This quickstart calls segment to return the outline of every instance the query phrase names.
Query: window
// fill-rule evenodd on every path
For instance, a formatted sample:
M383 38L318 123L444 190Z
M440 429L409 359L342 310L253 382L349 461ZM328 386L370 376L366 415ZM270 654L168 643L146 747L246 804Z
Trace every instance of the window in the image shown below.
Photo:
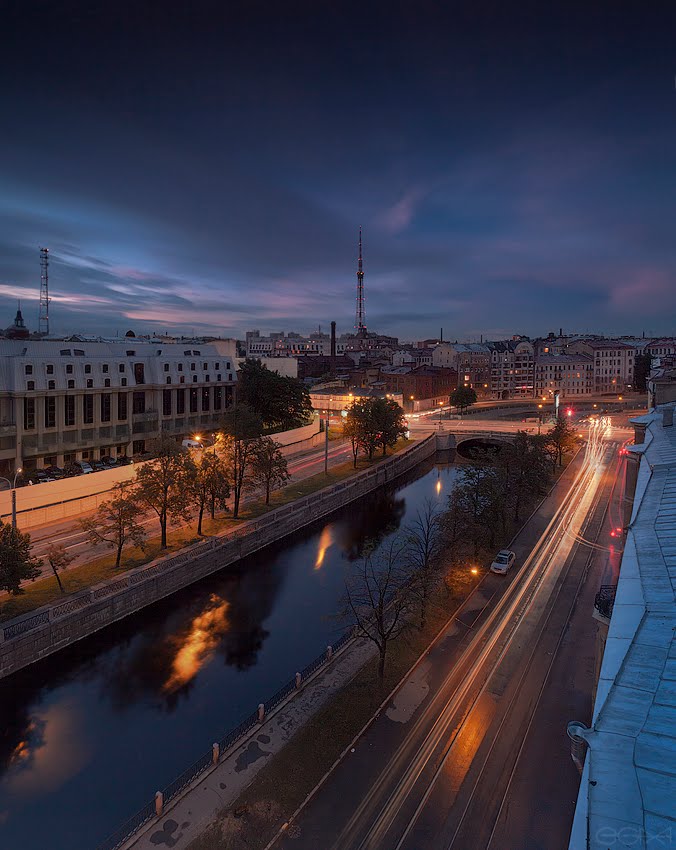
M208 365L205 361L203 364L203 371L206 371L208 369Z
M46 372L49 376L50 375L54 374L54 368L53 364L48 364L46 367Z
M121 385L122 387L126 387L127 385L127 379L126 377L121 379Z
M197 375L194 375L193 378L193 383L197 383L198 379Z
M102 364L102 371L105 375L106 374L109 372L109 368L108 364Z
M184 355L186 356L190 356L191 354L191 350L184 350Z
M207 374L205 377L205 382L210 382L210 376Z
M85 374L91 374L91 364L85 364L84 370L85 372Z
M210 411L210 393L209 388L202 388L202 411Z
M177 415L185 413L185 391L181 389L176 391L176 413Z
M191 364L191 371L195 371L196 369L196 365L193 361Z
M214 365L214 367L217 371L220 367L220 364L221 363L217 362Z
M45 428L52 428L56 427L56 399L54 396L45 398L44 422Z
M34 390L35 388L35 382L33 381L28 381L27 384L27 390L30 391Z
M71 350L69 349L63 349L65 350L60 350L60 355L65 356L70 356L71 354Z
M86 424L92 424L94 419L94 407L93 403L94 399L93 395L86 395L82 397L83 403L83 422Z
M231 368L230 362L227 362L226 365L226 369L228 370L232 369Z
M119 363L118 369L120 373L124 373L125 371L125 364L121 363L120 365Z
M70 389L74 389L75 387L75 381L71 379L67 381L67 388Z
M197 412L198 408L198 398L197 389L191 388L190 391L190 412L193 413Z
M177 368L179 372L182 372L183 370L183 365L182 363L178 363Z
M144 374L144 363L135 363L134 366L134 373L135 381L137 385L141 385L145 383Z
M145 413L145 392L142 391L138 392L134 392L132 402L132 414L141 414Z
M128 416L127 409L127 394L123 393L118 393L117 398L117 405L118 409L117 416L118 420L127 420Z
M86 388L93 388L93 379L87 379L86 384Z
M200 356L200 351L198 350L192 350L192 355L196 356Z
M172 412L172 391L167 389L163 390L163 415L167 416L171 416Z
M33 373L33 366L31 365L25 365L25 374L28 375L32 375Z
M223 391L221 387L215 387L214 389L213 410L221 410L222 406L222 395Z
M217 376L216 380L219 382L223 381L222 380L222 375L219 373Z
M100 416L101 422L110 422L111 418L111 394L102 394L100 398Z
M54 390L55 388L55 382L54 380L50 380L49 382L48 380L48 389L50 390Z
M67 395L64 400L65 403L63 409L63 425L75 425L75 395Z
M181 384L185 383L185 376L180 376L180 382Z
M73 372L73 365L71 364L67 364L66 367L66 373L68 374L72 374Z
M171 376L167 376L166 380L166 384L168 384L168 385L172 383L172 379Z
M74 349L74 355L77 356L84 356L85 354L84 350L78 349Z
M109 388L111 385L111 380L110 378L106 378L105 380L104 378L104 387Z
M131 357L135 357L136 355L136 351L134 350L127 350L126 352L126 356Z
M31 398L24 398L24 430L33 430L35 427L35 400Z

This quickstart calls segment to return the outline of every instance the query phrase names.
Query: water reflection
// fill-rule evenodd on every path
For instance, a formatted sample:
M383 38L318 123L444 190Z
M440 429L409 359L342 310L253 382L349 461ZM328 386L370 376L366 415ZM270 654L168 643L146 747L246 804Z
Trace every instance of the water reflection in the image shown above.
M161 689L166 693L171 693L184 686L194 678L202 667L211 657L222 637L229 629L227 614L230 605L217 595L211 594L208 606L205 611L193 619L186 635L178 635L173 639L177 645L177 651L171 663L171 673Z
M363 557L365 546L376 548L385 537L397 531L406 512L406 500L396 490L379 490L362 501L358 508L350 511L350 522L337 524L336 529L336 541L349 561L353 561Z
M333 544L332 531L332 524L327 524L322 530L319 539L317 557L314 566L315 570L322 568L327 550Z

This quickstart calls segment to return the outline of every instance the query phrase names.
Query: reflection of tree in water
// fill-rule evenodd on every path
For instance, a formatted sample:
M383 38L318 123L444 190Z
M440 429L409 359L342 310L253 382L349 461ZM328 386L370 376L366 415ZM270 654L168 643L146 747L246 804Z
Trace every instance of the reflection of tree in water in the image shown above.
M139 701L149 699L172 712L181 698L187 698L199 672L218 654L224 658L226 665L244 670L255 665L268 633L261 624L270 615L285 573L272 565L263 570L250 558L244 561L238 573L209 582L209 594L202 593L179 611L175 611L152 631L144 633L128 650L118 654L110 672L102 682L103 691L110 697L114 708L122 710Z
M31 717L30 711L33 700L37 695L37 689L32 689L25 694L15 692L11 694L5 685L0 691L0 771L31 764L35 751L44 745L45 722Z
M342 549L348 559L352 561L362 557L366 542L371 547L376 547L389 535L393 533L399 528L406 509L406 499L398 495L394 488L383 488L362 500L360 504L348 509L347 515L336 524L336 542Z

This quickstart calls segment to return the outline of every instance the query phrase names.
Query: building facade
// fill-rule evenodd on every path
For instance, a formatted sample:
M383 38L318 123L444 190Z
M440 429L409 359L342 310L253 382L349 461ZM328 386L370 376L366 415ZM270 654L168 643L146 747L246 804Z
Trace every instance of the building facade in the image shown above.
M491 377L490 384L491 396L496 399L521 398L532 398L534 394L534 346L529 340L518 339L505 341L486 343L491 353Z
M593 376L594 385L592 390L596 394L621 394L633 386L636 351L635 347L616 340L607 339L593 339L574 342L568 348L568 353L579 353L588 355L592 358L594 367Z
M179 439L217 425L223 412L233 402L236 382L235 340L218 340L203 344L192 342L166 343L129 338L124 341L81 342L34 340L0 340L0 475L7 475L22 467L28 470L76 461L143 453L151 440L166 432Z
M549 402L557 391L560 398L581 397L593 395L594 378L594 368L592 359L589 355L575 354L556 354L552 355L542 355L537 358L535 364L535 395Z

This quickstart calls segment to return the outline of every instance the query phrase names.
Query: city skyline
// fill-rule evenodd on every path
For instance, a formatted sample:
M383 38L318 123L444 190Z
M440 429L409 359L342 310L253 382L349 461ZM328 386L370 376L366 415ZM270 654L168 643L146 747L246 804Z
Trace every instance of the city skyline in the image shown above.
M426 5L415 11L372 4L364 11L346 4L330 13L300 4L292 10L268 9L263 20L244 3L224 13L209 2L156 19L149 11L123 6L114 18L95 8L82 15L76 3L41 11L41 28L35 28L29 4L16 4L7 17L8 44L0 62L13 81L0 96L3 113L11 119L0 143L0 322L9 325L20 297L27 325L37 330L40 244L50 247L51 324L53 333L204 333L241 337L250 328L309 330L336 320L342 333L354 327L358 228L363 225L367 326L408 340L435 336L442 325L449 340L545 334L557 329L658 336L674 332L676 255L670 236L676 132L673 71L668 37L675 13L665 9L648 21L567 4L560 12L492 9L490 25L466 4L445 12Z

